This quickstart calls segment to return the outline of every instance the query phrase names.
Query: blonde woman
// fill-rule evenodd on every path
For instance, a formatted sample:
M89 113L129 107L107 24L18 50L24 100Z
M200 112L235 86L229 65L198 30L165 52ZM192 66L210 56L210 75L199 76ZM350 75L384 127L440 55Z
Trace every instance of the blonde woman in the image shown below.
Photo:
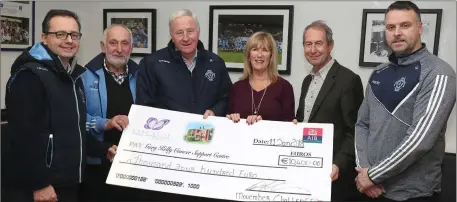
M278 55L276 43L272 35L265 32L257 32L249 37L246 46L244 60L244 70L243 75L240 80L235 83L231 89L228 113L227 117L237 123L242 118L246 119L249 125L261 120L286 121L292 121L294 117L294 111L295 107L293 89L291 84L286 80L279 76L277 68L277 63Z

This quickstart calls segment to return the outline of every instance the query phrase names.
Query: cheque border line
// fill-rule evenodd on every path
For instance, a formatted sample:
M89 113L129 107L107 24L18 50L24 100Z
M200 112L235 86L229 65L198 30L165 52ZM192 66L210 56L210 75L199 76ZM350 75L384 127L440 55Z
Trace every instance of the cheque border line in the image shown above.
M151 153L147 152L135 151L136 150L123 149L123 151L127 151L135 153L147 154L152 155L166 157L181 159L197 161L207 162L224 164L237 165L247 166L260 167L274 168L287 169L287 167L283 166L274 166L260 165L248 164L234 163L226 162L214 161L198 159L189 158L173 156L160 154Z

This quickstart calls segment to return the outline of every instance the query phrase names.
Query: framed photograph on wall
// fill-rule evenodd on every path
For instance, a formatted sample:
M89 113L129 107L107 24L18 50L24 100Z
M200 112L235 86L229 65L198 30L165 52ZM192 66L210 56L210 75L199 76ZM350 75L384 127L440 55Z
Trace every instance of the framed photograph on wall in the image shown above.
M156 50L156 26L157 28L156 19L157 21L156 13L156 9L103 9L103 29L102 31L112 24L122 24L130 28L132 32L133 38L133 50L131 56L144 56L153 52Z
M35 28L34 24L35 8L35 1L0 1L1 9L1 28L0 32L1 42L1 51L22 51L26 48L34 44L34 36Z
M258 31L265 31L271 33L275 39L278 50L278 70L280 74L285 74L290 75L291 69L291 59L293 24L293 16L294 6L285 5L277 5L255 6L256 5L242 6L225 5L221 6L210 6L209 39L209 45L208 49L223 58L229 71L236 72L243 72L244 49L249 36Z
M392 51L386 43L385 32L385 25L384 18L386 9L363 9L361 36L359 62L359 66L366 67L375 67L382 63L388 62L388 56ZM425 43L429 51L438 56L438 51L441 25L442 9L420 9L422 25L423 25L422 42Z

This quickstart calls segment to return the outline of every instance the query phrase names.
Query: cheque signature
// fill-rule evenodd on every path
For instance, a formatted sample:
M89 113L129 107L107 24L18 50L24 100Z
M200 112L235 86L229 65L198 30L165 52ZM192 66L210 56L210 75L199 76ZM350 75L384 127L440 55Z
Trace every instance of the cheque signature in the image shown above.
M298 193L304 193L308 194L309 190L306 189L301 187L290 186L289 187L285 181L260 181L250 186L245 190L248 191L252 191L271 192L279 192Z

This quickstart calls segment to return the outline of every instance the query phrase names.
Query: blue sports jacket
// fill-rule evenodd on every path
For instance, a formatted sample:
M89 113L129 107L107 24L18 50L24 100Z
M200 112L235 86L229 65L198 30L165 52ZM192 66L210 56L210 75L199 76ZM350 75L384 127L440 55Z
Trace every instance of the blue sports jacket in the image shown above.
M104 127L105 124L108 119L106 118L107 104L107 92L105 78L105 74L103 70L104 66L104 60L105 56L104 53L101 53L94 58L85 66L87 70L86 70L82 76L82 79L84 84L86 99L87 114L86 123L86 130L88 131L88 135L93 135L98 141L103 141ZM127 64L128 66L129 82L130 88L132 95L134 103L136 99L136 73L139 65L134 62L131 58ZM94 159L87 162L92 164L100 162Z

